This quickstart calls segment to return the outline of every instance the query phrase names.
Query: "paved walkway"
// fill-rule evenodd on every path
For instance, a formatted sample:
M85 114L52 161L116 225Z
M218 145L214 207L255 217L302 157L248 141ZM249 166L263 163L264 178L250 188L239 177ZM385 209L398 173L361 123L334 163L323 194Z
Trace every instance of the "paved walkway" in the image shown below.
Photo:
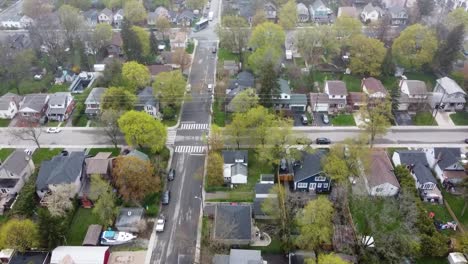
M439 127L455 127L455 125L451 119L450 116L451 112L439 112L436 116L436 118L435 118Z

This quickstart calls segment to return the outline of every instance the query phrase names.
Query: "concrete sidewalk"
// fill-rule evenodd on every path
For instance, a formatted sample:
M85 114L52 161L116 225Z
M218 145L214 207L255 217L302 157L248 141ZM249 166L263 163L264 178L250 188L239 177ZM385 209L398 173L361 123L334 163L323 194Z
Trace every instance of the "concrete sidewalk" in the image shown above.
M436 116L436 121L439 127L446 127L444 128L451 127L455 127L455 125L451 119L450 116L450 114L454 114L450 112L439 112Z

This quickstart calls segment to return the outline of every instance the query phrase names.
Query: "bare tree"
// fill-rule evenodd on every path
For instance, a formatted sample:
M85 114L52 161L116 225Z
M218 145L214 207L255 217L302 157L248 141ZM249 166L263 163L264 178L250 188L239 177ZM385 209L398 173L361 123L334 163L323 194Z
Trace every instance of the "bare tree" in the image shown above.
M176 48L175 53L174 51L173 58L175 63L180 65L181 72L183 73L186 68L190 65L191 61L191 56L182 48Z
M114 145L115 148L117 148L118 141L117 138L120 134L120 129L117 122L122 112L111 109L107 109L101 114L100 121L103 128L106 134Z
M36 145L39 149L40 148L40 144L39 140L42 133L42 131L40 127L35 126L36 123L31 120L29 120L26 127L20 128L13 128L9 129L9 134L16 138L16 139L26 141L33 141Z

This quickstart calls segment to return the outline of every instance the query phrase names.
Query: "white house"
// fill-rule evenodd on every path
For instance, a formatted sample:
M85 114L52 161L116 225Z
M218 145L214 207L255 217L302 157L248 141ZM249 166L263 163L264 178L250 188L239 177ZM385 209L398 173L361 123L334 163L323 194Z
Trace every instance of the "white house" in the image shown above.
M6 94L0 97L0 118L3 119L11 119L17 114L19 106L19 104L21 101L21 97L15 94L11 93L6 93Z
M2 20L0 22L2 27L5 28L12 28L21 29L26 28L32 25L33 21L33 19L25 15L15 14L11 16L4 16Z
M158 99L154 96L152 87L147 87L142 90L137 94L138 100L135 106L135 109L139 111L143 111L155 118L160 119L161 115L159 109L159 103Z
M183 31L177 31L170 39L170 45L172 50L174 50L177 48L186 48L187 40L187 33Z
M109 247L105 246L59 246L52 251L51 255L50 264L77 263L75 264L84 263L103 264L107 264L109 260L110 254Z
M372 3L368 3L363 9L361 13L361 18L363 22L374 22L378 20L381 16L383 12L381 8L377 6L373 6Z
M113 20L113 14L111 10L107 8L105 8L99 13L98 17L98 21L99 23L103 23L112 24Z
M439 181L443 183L444 181L448 181L453 184L457 184L463 181L464 178L468 177L465 172L464 167L461 162L462 157L461 148L428 148L424 150L430 167L434 170Z
M296 9L297 11L297 16L298 22L303 23L309 21L309 10L305 4L301 3L297 3Z
M329 81L326 81L324 89L324 92L328 95L329 103L329 108L339 110L344 109L346 105L347 90L346 85L343 81L333 80Z
M381 150L374 150L371 155L372 162L371 163L371 167L369 173L365 174L364 181L369 195L374 196L393 196L397 194L400 188L400 185L393 172L393 168L390 160L385 151Z
M123 9L120 9L116 11L113 15L113 22L114 26L119 27L120 27L122 22L124 18L124 13Z
M442 77L444 78L437 79L433 94L432 99L430 103L433 108L437 108L441 110L448 111L459 111L464 109L466 101L465 97L467 94L455 81L448 77Z
M224 162L223 170L224 168L223 174L225 182L232 184L247 184L248 166L248 153L246 150L242 151L226 151L222 151Z

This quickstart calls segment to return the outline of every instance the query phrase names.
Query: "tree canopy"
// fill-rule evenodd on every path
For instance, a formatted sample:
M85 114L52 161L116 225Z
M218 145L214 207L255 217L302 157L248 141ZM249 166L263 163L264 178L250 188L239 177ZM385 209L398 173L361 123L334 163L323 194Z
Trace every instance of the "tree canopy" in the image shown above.
M253 70L256 75L262 75L265 70L271 66L276 71L279 67L281 61L282 55L281 50L276 48L272 45L267 45L256 49L248 58L248 62L250 66Z
M240 16L227 15L222 17L222 26L218 26L217 31L218 36L220 39L220 46L225 48L234 53L239 54L239 61L243 62L243 49L245 49L250 35L250 31L249 26L247 22L244 18Z
M180 106L183 100L186 86L186 81L184 77L180 71L176 70L174 71L166 72L162 72L158 74L155 78L156 82L153 82L154 94L159 98L162 105L169 106Z
M449 29L453 29L454 28L460 24L464 24L465 30L468 30L468 12L465 11L464 8L457 8L448 14L446 18L445 23Z
M145 8L143 5L142 1L132 0L125 0L124 3L124 16L128 19L133 23L138 23L143 22L145 21L147 17L147 13Z
M278 16L279 20L279 24L286 30L288 30L294 28L296 24L297 18L297 12L296 1L294 0L289 0L280 8Z
M370 38L360 34L352 38L351 43L351 53L352 55L350 64L350 68L353 73L365 75L378 76L381 74L382 64L385 58L386 50L383 43L376 39Z
M207 165L207 172L206 176L208 186L222 186L224 183L223 170L223 166L224 162L222 157L219 153L215 152L211 152L208 157L209 161Z
M271 45L274 49L281 49L281 47L284 43L285 39L285 34L282 28L278 25L271 22L264 22L264 23L257 25L253 30L249 41L249 45L255 49Z
M256 93L256 91L252 88L248 88L241 92L236 95L232 100L230 104L232 105L232 110L237 113L246 112L255 107L259 104L259 98Z
M20 252L24 252L29 249L39 246L39 236L38 229L35 223L29 219L19 220L21 219L12 218L1 226L0 231L0 248L8 248L17 250Z
M134 109L137 98L135 95L121 87L109 87L104 93L101 100L101 106L102 110L111 109L119 111L124 111Z
M24 0L22 6L22 12L29 17L33 19L36 19L40 17L45 15L50 14L54 7L52 0Z
M147 67L135 61L130 61L123 64L122 69L122 76L126 86L130 92L135 93L137 89L142 88L149 84L150 80L150 73Z
M369 138L371 147L372 147L376 136L385 134L391 126L392 112L391 114L392 108L389 98L385 98L375 103L368 102L366 107L362 107L360 111L360 115L363 121L360 127L364 131Z
M348 40L352 37L354 36L361 35L362 33L362 23L356 18L348 16L344 15L346 16L341 16L337 18L333 26L337 35L337 37L341 38L342 42Z
M137 38L141 46L142 52L143 52L142 56L146 57L150 55L151 54L150 47L150 36L148 32L145 28L137 26L132 26L132 31L135 32Z

